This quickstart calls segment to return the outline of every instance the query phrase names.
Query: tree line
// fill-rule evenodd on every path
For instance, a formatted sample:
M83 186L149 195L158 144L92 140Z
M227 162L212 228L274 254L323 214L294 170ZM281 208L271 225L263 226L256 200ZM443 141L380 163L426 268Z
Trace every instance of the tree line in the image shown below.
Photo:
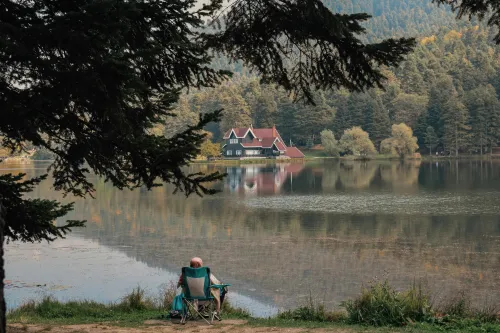
M480 26L473 26L459 30L442 29L438 34L421 38L414 52L397 68L382 68L387 79L383 89L372 89L359 93L342 89L328 92L317 90L313 92L315 105L294 102L294 96L275 86L260 83L257 77L244 74L236 75L216 88L193 91L182 96L174 112L177 116L155 130L159 134L172 135L197 121L199 114L223 108L223 116L220 123L212 123L204 128L212 133L212 141L219 142L225 132L232 127L270 127L275 124L284 140L295 145L308 147L321 142L320 132L324 129L330 129L339 140L347 128L359 127L368 133L376 148L380 150L382 141L390 137L392 124L404 123L413 129L420 149L425 152L453 154L490 152L500 139L500 107L498 96L500 89L500 58L497 46L491 41L494 35L493 29Z

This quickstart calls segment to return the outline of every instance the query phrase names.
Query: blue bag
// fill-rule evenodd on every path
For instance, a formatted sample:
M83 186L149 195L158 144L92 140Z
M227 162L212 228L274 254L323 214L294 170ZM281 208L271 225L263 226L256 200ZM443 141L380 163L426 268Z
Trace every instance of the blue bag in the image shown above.
M185 305L182 300L183 296L182 292L181 294L178 295L174 297L171 308L170 315L171 318L180 317L181 317L183 312L185 308Z

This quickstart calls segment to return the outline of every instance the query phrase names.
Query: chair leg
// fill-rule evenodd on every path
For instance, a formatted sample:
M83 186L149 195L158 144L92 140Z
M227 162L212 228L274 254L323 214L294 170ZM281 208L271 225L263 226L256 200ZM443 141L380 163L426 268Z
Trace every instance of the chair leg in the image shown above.
M204 318L201 314L194 306L194 305L189 302L187 302L187 303L192 311L193 311L206 322L210 325L211 325L211 321L210 323L206 318Z
M186 323L187 318L189 310L188 301L183 299L184 307L182 314L180 323L183 325Z

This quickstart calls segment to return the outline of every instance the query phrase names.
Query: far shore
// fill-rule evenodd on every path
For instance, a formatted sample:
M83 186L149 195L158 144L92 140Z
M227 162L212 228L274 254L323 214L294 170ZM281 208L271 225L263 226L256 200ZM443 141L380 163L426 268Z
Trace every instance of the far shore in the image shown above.
M500 160L500 155L460 155L456 156L442 155L437 156L433 155L422 155L418 158L410 157L406 158L402 158L398 156L380 154L369 156L354 156L352 155L336 157L327 156L318 151L313 154L306 154L305 158L283 159L229 159L207 160L201 159L191 161L191 164L230 165L253 164L276 164L301 163L314 161L318 162L323 161L331 161L335 160L342 161L361 161L365 162L370 161L418 161L433 162L459 160L479 160L483 161ZM49 163L55 162L52 160L21 159L8 157L0 161L0 163L7 165L14 164Z

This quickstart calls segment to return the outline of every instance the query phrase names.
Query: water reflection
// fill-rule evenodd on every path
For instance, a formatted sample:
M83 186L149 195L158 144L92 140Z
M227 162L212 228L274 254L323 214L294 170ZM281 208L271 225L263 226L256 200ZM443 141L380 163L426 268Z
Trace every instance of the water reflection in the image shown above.
M500 301L500 162L453 161L435 164L415 162L405 163L380 162L331 161L311 164L245 165L240 167L192 166L193 171L221 171L229 173L225 181L211 185L223 191L219 195L203 198L172 195L172 188L164 187L150 191L119 191L96 179L96 200L78 200L70 218L88 219L88 227L75 233L78 237L103 244L151 267L175 272L194 255L202 256L222 280L232 283L236 292L266 304L275 304L280 307L290 307L298 304L311 293L333 306L358 293L362 284L372 279L386 277L398 287L404 287L420 278L442 298L463 290L473 290L473 302ZM50 190L50 183L46 182L37 189L35 195L60 199L60 195ZM32 175L40 174L43 170L26 170Z
M258 164L243 165L236 167L229 167L225 170L227 174L225 181L225 189L232 193L237 193L245 195L255 195L276 194L280 193L283 185L288 181L292 189L293 185L293 177L299 175L306 166L299 163L291 164L258 165Z

